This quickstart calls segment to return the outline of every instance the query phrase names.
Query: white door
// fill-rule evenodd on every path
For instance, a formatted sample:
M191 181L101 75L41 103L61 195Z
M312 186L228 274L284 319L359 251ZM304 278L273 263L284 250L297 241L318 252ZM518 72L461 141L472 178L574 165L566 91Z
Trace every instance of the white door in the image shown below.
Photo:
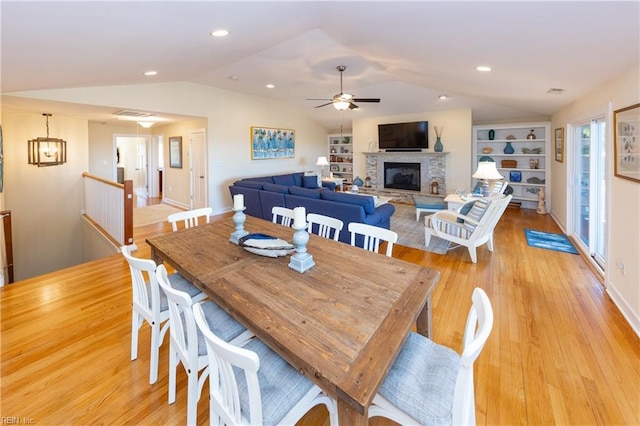
M136 166L134 180L134 192L137 196L146 198L148 196L147 179L147 137L136 137Z
M189 138L190 144L189 150L191 183L191 209L207 207L207 172L206 149L206 139L204 129L199 129L194 131L190 132Z

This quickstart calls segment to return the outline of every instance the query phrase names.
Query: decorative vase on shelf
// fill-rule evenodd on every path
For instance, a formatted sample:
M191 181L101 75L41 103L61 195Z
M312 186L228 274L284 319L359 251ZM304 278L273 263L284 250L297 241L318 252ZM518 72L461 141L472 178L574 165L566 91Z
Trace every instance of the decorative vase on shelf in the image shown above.
M528 134L526 138L529 140L535 140L536 138L536 136L533 129L532 129L530 133L531 134Z
M436 140L436 142L434 146L434 151L437 152L442 152L443 150L443 145L441 141L441 137L437 137Z
M507 140L506 145L503 151L506 154L512 154L514 153L514 149L509 140L508 142Z
M495 136L495 132L492 128L491 130L489 130L488 134L489 140L494 140Z

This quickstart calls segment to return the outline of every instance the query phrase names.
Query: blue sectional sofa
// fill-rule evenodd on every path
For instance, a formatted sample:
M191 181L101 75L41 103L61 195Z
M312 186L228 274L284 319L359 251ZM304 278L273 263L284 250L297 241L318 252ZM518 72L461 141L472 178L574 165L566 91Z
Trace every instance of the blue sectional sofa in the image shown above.
M346 243L350 243L350 235L348 231L348 224L352 222L364 223L389 229L391 217L395 211L395 207L390 204L384 204L376 207L374 197L340 192L335 192L331 189L317 186L317 176L304 176L304 173L292 173L281 175L241 179L229 187L232 198L235 194L243 194L246 208L245 213L249 215L271 221L272 216L271 211L273 206L280 206L291 208L302 206L306 208L307 213L315 213L337 218L343 221L344 225L339 240Z

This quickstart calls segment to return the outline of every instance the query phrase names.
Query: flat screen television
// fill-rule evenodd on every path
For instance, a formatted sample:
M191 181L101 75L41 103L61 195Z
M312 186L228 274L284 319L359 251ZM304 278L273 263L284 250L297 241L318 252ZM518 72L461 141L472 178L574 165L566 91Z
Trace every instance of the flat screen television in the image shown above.
M428 121L420 121L418 122L382 124L378 124L379 149L391 151L417 151L428 148Z

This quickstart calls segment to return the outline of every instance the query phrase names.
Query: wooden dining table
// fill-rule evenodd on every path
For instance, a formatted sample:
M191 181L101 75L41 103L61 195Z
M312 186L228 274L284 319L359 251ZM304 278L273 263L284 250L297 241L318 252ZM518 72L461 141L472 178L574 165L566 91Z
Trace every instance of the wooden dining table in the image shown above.
M414 325L419 333L429 336L431 324L431 294L439 278L438 271L314 235L309 236L307 251L312 257L316 265L302 274L289 267L290 256L266 257L251 253L228 240L235 227L230 219L148 238L152 257L159 264L165 262L206 293L214 301L261 340L337 401L339 420L342 425L367 425L368 408L408 334ZM251 233L261 233L292 241L294 229L253 217L247 216L244 229Z

